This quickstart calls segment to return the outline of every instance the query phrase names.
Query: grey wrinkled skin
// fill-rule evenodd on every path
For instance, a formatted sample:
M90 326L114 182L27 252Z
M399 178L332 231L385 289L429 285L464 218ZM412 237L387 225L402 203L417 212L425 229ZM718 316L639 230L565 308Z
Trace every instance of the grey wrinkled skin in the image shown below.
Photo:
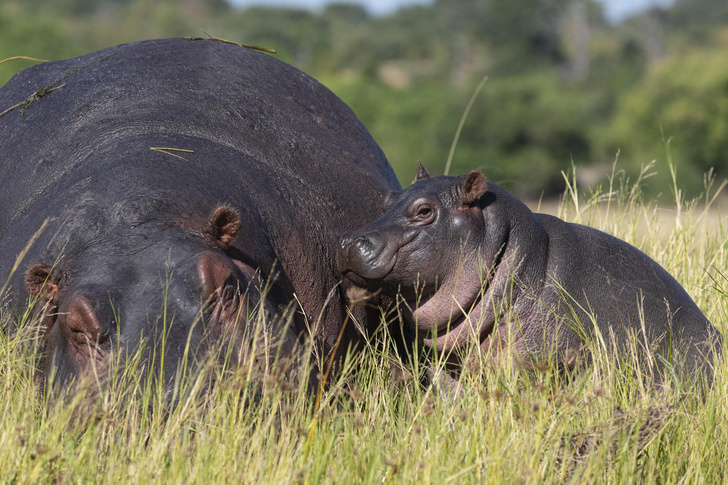
M427 346L448 354L455 363L474 344L496 356L508 348L521 360L533 362L555 356L562 368L570 366L574 352L584 348L585 341L601 337L608 349L625 350L636 338L637 347L649 345L653 351L674 363L675 367L692 375L704 370L710 380L714 355L719 352L720 336L686 292L662 267L636 248L601 231L530 211L522 202L475 171L460 177L430 177L420 164L417 181L407 189L387 195L383 216L341 240L337 258L340 271L358 286L399 298L405 325L414 328Z
M333 351L346 317L345 285L334 263L339 238L378 217L384 195L400 185L377 144L347 106L323 86L300 71L265 54L214 40L162 39L119 46L69 60L36 65L19 73L0 92L0 282L8 278L16 258L48 220L12 278L9 293L16 307L22 308L29 297L38 301L35 308L46 307L44 350L47 356L47 371L61 388L93 366L103 367L111 348L132 352L143 340L158 356L165 341L165 376L172 376L188 346L194 361L221 338L246 333L248 309L261 305L276 326L268 329L271 339L283 342L283 355L289 355L305 336L312 334L323 357ZM339 356L362 339L351 324L343 332ZM364 309L357 308L354 315L364 323Z

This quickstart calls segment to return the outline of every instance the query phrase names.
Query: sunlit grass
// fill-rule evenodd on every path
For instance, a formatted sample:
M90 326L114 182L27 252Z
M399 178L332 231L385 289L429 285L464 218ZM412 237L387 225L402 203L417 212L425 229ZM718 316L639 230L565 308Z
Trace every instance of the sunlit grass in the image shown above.
M139 352L115 356L117 371L105 385L90 377L75 395L52 401L39 392L37 364L40 336L30 312L0 314L5 331L0 337L0 482L275 483L725 483L728 452L728 384L726 362L718 360L712 388L704 393L692 385L647 386L642 378L648 370L628 358L620 359L591 345L592 365L576 365L578 371L564 377L547 361L525 371L508 362L486 367L489 355L476 355L475 363L465 368L458 393L447 393L437 386L422 385L429 371L424 363L398 357L392 337L382 329L336 374L332 374L319 400L304 382L314 363L302 362L296 379L284 370L285 358L261 371L246 360L225 366L203 363L180 382L173 407L154 377L139 379L146 364ZM692 202L678 199L674 207L666 209L643 199L639 188L653 167L649 167L638 181L626 181L615 168L610 185L584 195L571 175L560 213L567 220L592 225L633 243L670 270L723 335L728 334L728 270L725 219L716 207L716 186L708 177L704 198ZM262 333L252 333L252 340L264 338ZM90 408L87 396L96 397Z

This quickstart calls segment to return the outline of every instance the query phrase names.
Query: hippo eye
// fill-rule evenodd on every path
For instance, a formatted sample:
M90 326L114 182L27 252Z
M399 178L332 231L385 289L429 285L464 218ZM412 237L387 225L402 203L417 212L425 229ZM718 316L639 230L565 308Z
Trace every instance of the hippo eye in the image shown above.
M410 222L418 224L428 224L433 221L434 215L434 210L431 204L424 202L412 206L410 210Z

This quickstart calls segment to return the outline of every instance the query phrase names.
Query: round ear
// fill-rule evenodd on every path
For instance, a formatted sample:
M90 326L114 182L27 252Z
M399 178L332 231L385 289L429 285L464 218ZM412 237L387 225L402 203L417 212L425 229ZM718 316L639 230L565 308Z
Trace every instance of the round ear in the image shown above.
M228 249L234 240L241 227L241 221L239 216L236 211L228 207L220 206L214 212L210 219L209 226L206 232L213 237L220 248L224 250Z
M418 168L415 181L419 181L420 180L430 178L430 176L428 172L424 167L420 160L418 158L417 162L418 164Z
M41 297L48 301L52 301L56 296L58 292L58 286L59 278L55 271L50 266L39 263L34 265L27 271L25 284L27 291L34 297Z
M487 182L483 174L478 171L470 171L459 184L457 192L460 196L460 204L469 206L473 204L482 197L486 190Z

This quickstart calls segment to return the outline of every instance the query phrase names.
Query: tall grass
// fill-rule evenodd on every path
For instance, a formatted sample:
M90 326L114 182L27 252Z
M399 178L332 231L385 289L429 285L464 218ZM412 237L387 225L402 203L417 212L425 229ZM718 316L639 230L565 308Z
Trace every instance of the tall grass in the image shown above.
M200 371L190 375L172 408L151 381L137 381L145 362L136 355L124 360L109 384L99 387L92 378L73 396L52 402L37 391L38 328L28 311L18 314L4 311L0 343L0 482L270 483L726 483L728 455L728 368L723 360L718 361L713 386L707 393L683 386L645 387L639 366L595 351L593 363L566 379L547 363L524 372L511 364L466 368L457 393L448 393L421 383L428 369L399 357L389 334L383 329L329 381L318 402L303 380L293 381L273 367L260 375L247 366L202 365ZM653 166L632 182L614 169L608 185L582 194L573 174L566 176L567 190L558 212L567 220L589 224L626 240L656 259L676 277L723 335L728 335L728 269L725 218L720 213L714 179L707 177L704 197L687 202L673 189L675 204L668 209L643 199L640 188ZM97 398L89 411L85 398L91 393Z

